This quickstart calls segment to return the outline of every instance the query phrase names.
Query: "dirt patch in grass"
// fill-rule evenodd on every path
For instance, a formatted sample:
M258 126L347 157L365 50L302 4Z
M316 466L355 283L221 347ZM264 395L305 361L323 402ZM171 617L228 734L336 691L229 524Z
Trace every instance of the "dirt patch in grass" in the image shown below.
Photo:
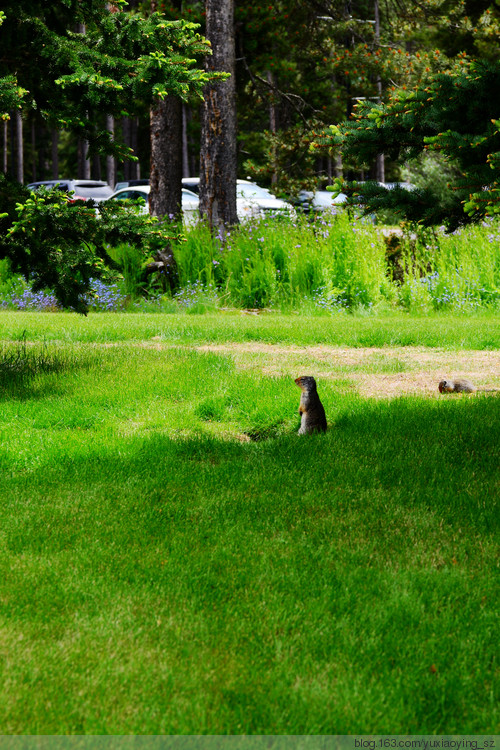
M209 351L233 355L237 369L253 369L267 375L296 377L301 374L313 374L318 380L327 379L343 380L348 388L355 388L361 395L369 397L390 398L412 393L425 396L438 395L437 387L440 380L446 378L467 377L478 387L500 388L500 352L473 350L457 351L420 347L359 348L318 346L310 347L283 346L254 342L256 343L209 345L197 347L197 351Z
M354 390L364 397L389 398L410 394L425 396L438 396L438 382L444 378L468 377L478 388L495 388L500 390L500 351L470 350L453 350L423 347L350 347L277 345L260 342L231 343L188 346L162 342L160 335L148 340L120 342L97 342L85 345L98 350L123 347L138 347L160 351L171 349L193 349L200 352L212 352L232 356L237 370L249 370L269 376L279 376L295 378L299 375L310 374L318 380L333 380L338 390ZM495 397L496 393L485 394Z

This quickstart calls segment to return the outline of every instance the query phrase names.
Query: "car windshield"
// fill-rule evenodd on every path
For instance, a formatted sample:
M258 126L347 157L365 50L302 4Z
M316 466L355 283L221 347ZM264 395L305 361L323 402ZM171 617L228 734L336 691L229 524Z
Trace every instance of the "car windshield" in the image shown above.
M107 199L113 192L111 188L107 185L103 185L98 183L94 184L83 184L75 183L74 188L74 194L84 198Z
M55 189L59 190L63 192L68 192L69 187L67 183L51 182L47 182L27 184L28 189L32 190L47 189L45 190Z
M275 197L270 191L255 184L251 183L237 183L237 194L246 197L253 198L271 199L275 200Z
M144 192L140 191L132 190L123 190L123 191L112 197L116 200L128 200L140 202L141 204L145 204L147 196Z

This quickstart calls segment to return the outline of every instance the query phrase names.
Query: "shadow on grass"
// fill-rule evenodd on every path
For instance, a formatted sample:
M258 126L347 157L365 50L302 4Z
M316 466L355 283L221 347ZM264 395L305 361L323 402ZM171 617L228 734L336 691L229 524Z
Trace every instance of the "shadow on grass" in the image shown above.
M3 550L2 613L11 637L9 657L18 670L15 693L18 726L56 731L67 718L67 695L80 707L82 690L93 697L85 707L86 717L98 716L91 728L124 733L159 731L157 716L168 716L163 733L200 731L199 716L184 710L196 694L208 713L202 729L209 732L296 733L361 730L455 732L457 725L471 733L494 725L491 685L494 675L496 570L492 532L498 525L495 490L499 478L500 398L480 397L344 402L327 434L301 437L291 434L252 443L205 436L173 439L165 434L126 437L88 432L87 439L68 443L42 467L1 477L0 524ZM42 674L40 717L25 723L33 704L32 673ZM134 687L134 716L124 725L130 694L120 692L127 679ZM165 694L165 666L168 661L181 677ZM74 733L87 729L77 712L63 725ZM70 672L73 676L61 710L55 699ZM111 719L118 701L118 724Z
M498 500L500 428L500 398L482 396L444 400L402 399L386 402L355 402L351 412L341 412L326 434L300 437L294 434L248 443L206 436L172 439L165 435L135 436L112 442L109 448L96 446L91 433L80 454L60 455L57 460L22 476L4 479L6 508L27 496L37 515L21 522L16 535L21 546L37 539L37 545L51 538L55 544L69 545L83 522L94 523L96 513L107 519L109 535L114 538L129 534L131 527L154 517L154 535L164 533L167 521L189 524L212 519L227 522L269 525L269 519L280 518L283 524L313 512L323 514L349 512L355 507L374 520L405 509L429 512L452 526L490 533L499 526ZM59 523L52 522L60 514L66 518Z
M25 331L19 340L11 344L4 344L0 349L0 400L25 400L29 398L38 397L57 390L57 381L52 378L44 379L43 383L37 383L37 387L33 389L33 383L41 376L47 376L56 375L69 370L83 367L87 365L86 361L77 358L75 354L66 350L60 352L55 345L39 344L28 344Z

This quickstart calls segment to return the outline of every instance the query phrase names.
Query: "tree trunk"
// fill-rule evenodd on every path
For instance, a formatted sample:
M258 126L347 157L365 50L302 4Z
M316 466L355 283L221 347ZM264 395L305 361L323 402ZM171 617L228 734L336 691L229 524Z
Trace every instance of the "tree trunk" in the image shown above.
M277 131L277 111L274 92L275 84L273 73L271 71L267 71L266 75L269 86L269 129L273 140L271 142L271 164L272 168L271 181L272 185L276 186L278 181L278 177L276 159L277 155L275 138Z
M78 179L90 179L91 173L91 165L88 157L89 145L88 141L80 138L77 145L77 175ZM76 33L84 35L86 34L86 28L85 24L78 22L76 25Z
M385 159L384 154L378 154L376 162L376 179L380 182L385 182ZM378 0L374 0L375 37L376 44L378 45L380 41L380 23L379 4ZM380 103L382 96L382 83L381 76L377 74L377 91Z
M16 110L15 115L15 176L18 182L23 183L24 179L23 136L23 122L20 110Z
M77 174L78 179L90 179L90 162L88 156L89 145L87 140L82 139L78 139L78 145L77 149L78 159L78 169L77 167L78 175Z
M130 145L132 149L134 156L138 157L138 117L133 117L130 122ZM140 179L140 164L139 160L130 162L130 179Z
M130 120L127 116L122 119L122 131L123 141L126 146L130 146ZM131 174L130 161L124 161L123 164L123 179L126 181L132 179Z
M4 119L3 124L3 151L2 170L6 175L8 166L8 121Z
M179 216L181 211L182 145L182 101L177 97L171 95L160 101L150 111L150 129L151 151L150 174L150 213L154 216Z
M52 178L55 179L59 178L59 158L58 153L59 135L59 131L53 129L51 133L51 150L52 172Z
M113 189L116 182L116 162L115 158L111 155L106 155L106 180ZM111 134L112 139L114 139L114 130L115 126L114 117L111 115L106 115L106 127L107 131Z
M35 119L33 116L31 119L31 182L35 182L37 179L37 147L36 128L36 124Z
M192 176L190 166L189 151L188 128L189 111L187 106L183 101L182 106L182 177L188 177Z
M150 166L150 192L149 203L151 215L159 217L164 216L179 217L181 213L182 185L183 134L182 99L169 95L165 99L157 101L150 111L150 145L151 149ZM171 4L177 11L181 12L182 0L174 0ZM158 0L151 0L151 11L155 13L158 9Z
M91 169L91 179L98 180L102 180L102 175L101 162L99 154L95 153L92 158Z
M236 207L236 179L237 175L235 69L234 0L206 0L206 36L212 44L213 55L206 58L206 69L210 71L223 71L232 74L229 79L212 83L206 86L202 111L200 170L200 213L207 218L210 227L224 233L226 227L238 223Z

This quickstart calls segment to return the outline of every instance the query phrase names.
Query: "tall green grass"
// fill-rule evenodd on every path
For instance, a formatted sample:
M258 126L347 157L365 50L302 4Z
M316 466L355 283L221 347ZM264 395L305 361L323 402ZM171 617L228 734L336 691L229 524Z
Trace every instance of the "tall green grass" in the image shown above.
M318 221L313 225L302 218L292 222L271 219L248 223L232 232L223 239L211 236L207 227L201 224L187 234L185 243L175 246L174 252L179 266L182 284L189 284L199 280L220 290L221 298L238 307L299 307L309 299L330 308L368 306L375 304L390 284L386 276L385 254L383 238L375 233L370 225L351 222L345 214L334 219Z
M144 273L148 260L141 249L125 245L109 249L109 254L121 271L115 279L117 293L108 294L103 284L97 286L91 303L101 309L174 312L179 309L198 313L225 307L291 310L319 314L359 310L367 312L399 308L413 312L453 311L467 314L481 308L498 309L500 298L500 226L498 222L466 228L447 236L442 230L424 230L412 227L380 227L341 213L335 216L325 215L310 221L301 215L296 220L266 219L245 223L223 236L213 235L204 222L191 228L172 247L177 265L175 287L164 294L165 285ZM16 302L15 289L24 287L17 277L10 277L5 263L0 269L0 305L26 307L36 303L41 308L45 303L38 299L31 303L26 295ZM55 302L51 299L45 304L52 309Z
M467 227L448 235L441 232L422 232L416 236L406 237L401 244L400 266L404 269L404 282L399 289L398 299L407 309L434 310L454 309L458 311L469 312L480 307L497 306L500 299L500 228L497 222L489 225Z
M0 398L5 396L14 397L26 392L33 380L47 373L59 373L66 369L77 367L74 357L69 355L67 350L62 351L53 344L49 345L45 342L27 342L26 329L15 342L0 342Z
M367 309L382 304L423 311L453 309L467 312L478 307L496 305L500 297L500 231L498 223L476 227L467 227L451 235L408 227L404 233L396 226L392 231L397 249L397 263L400 273L395 275L387 238L391 230L354 220L345 213L332 217L319 217L312 223L301 217L294 221L262 220L241 226L224 238L212 236L206 225L200 224L187 234L186 241L175 246L174 252L179 268L181 287L196 284L219 294L219 302L240 307L307 308L333 312L342 309Z

